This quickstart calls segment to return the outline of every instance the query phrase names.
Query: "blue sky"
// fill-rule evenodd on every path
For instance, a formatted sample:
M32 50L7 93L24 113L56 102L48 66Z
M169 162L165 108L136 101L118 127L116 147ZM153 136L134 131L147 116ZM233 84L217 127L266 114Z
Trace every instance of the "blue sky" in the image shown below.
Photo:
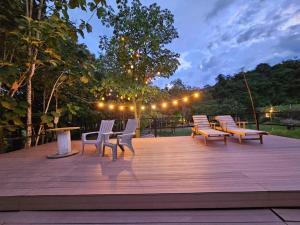
M214 84L216 76L221 73L227 75L236 73L240 71L243 66L247 70L254 69L257 64L262 63L268 63L272 65L287 59L294 59L300 55L300 0L155 0L140 0L143 4L148 5L155 2L163 8L168 8L174 14L175 24L179 34L179 38L173 41L169 48L176 52L180 53L180 66L174 75L169 79L159 79L155 81L155 84L163 87L175 79L180 78L188 85L201 87L208 84ZM80 41L86 44L91 51L97 55L99 51L98 47L99 37L101 35L111 33L108 29L102 26L98 19L94 16L90 21L93 27L93 32L85 35L85 39L80 39ZM74 22L79 23L81 18L86 19L91 15L76 11L71 11L71 18ZM108 3L114 3L114 0L107 0Z

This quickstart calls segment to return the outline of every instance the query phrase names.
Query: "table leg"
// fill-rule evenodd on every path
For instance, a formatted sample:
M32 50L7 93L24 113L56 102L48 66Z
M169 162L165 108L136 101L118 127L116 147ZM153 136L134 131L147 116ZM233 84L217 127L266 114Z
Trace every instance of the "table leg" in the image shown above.
M71 153L71 142L70 131L66 131L62 132L57 132L57 140L58 154L61 155Z

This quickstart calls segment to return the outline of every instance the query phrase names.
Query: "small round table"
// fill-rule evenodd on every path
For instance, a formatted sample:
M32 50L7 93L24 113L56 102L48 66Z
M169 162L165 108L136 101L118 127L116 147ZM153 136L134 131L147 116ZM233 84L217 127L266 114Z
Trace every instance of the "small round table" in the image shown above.
M80 129L80 127L64 127L62 128L56 128L46 130L51 132L54 131L55 131L57 135L57 146L58 150L56 154L50 155L47 156L48 159L56 159L71 156L76 154L80 151L72 151L71 146L71 138L70 131L73 130Z

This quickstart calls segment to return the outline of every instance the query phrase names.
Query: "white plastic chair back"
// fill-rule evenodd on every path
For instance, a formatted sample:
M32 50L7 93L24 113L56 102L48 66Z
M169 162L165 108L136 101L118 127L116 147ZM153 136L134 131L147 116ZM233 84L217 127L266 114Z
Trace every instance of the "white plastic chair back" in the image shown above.
M135 133L135 131L138 125L138 121L135 119L128 119L125 129L123 132L123 134L126 134Z
M114 124L114 120L102 120L100 126L99 130L99 134L97 138L97 140L100 140L101 138L101 134L106 133L112 132L112 129Z

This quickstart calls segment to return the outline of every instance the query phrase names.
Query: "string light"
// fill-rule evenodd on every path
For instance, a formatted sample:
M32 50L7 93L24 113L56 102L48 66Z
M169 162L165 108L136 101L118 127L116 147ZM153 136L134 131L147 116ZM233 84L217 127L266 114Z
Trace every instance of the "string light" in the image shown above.
M103 97L100 99L103 101L106 99Z
M130 68L133 69L134 67L134 65L131 65Z
M103 102L99 102L98 105L99 108L103 108L104 107L104 103Z
M165 103L161 103L163 104L161 105L163 108L167 108L167 103L163 102Z
M98 101L100 102L96 102L96 107L103 109L106 107L110 110L112 110L116 108L120 111L125 111L123 110L129 109L130 111L134 111L135 107L132 105L128 105L125 103L113 104L115 103L106 103L102 101ZM169 102L162 102L160 105L162 110L168 108L169 105L178 106L182 101L182 103L186 103L190 101L192 97L197 98L201 97L199 92L195 92L188 96L184 96L183 98L179 99L175 99ZM149 107L150 109L155 110L158 108L157 105L158 104L151 104ZM120 94L119 98L123 100L126 99L129 101L132 98L121 95ZM145 105L141 105L143 106L140 106L140 110L142 111L146 110L147 107ZM273 106L270 111L271 114L274 111ZM104 97L101 97L102 100L104 100ZM111 93L108 93L108 95L111 95ZM119 96L117 94L116 96L117 98ZM134 96L137 97L137 95Z

